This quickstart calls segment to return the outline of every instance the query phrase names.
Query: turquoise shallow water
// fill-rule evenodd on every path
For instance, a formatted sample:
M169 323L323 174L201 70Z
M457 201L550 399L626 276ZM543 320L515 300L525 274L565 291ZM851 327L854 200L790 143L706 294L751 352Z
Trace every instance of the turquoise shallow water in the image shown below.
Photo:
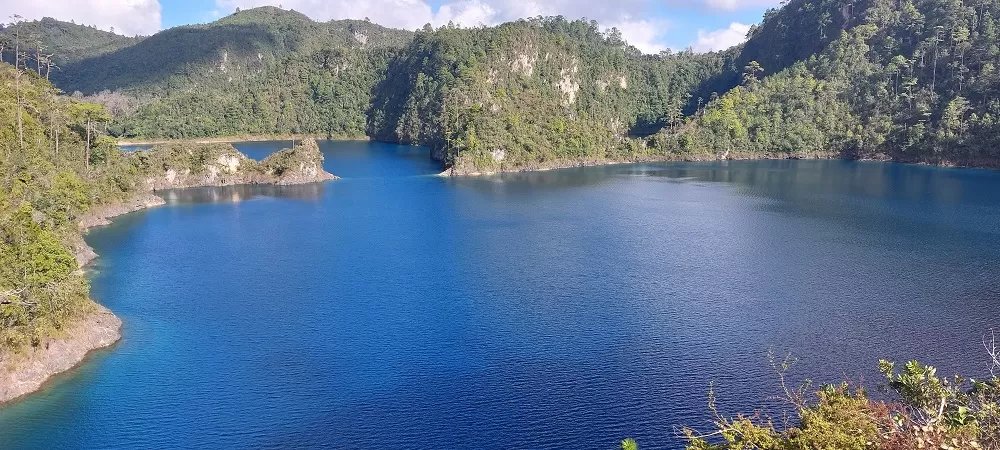
M0 410L0 448L223 447L452 448L614 448L622 437L635 436L645 448L677 448L676 427L706 423L706 390L715 382L723 411L733 412L767 404L778 391L767 358L769 348L801 357L792 377L873 379L877 358L921 358L949 372L983 373L987 365L979 337L1000 322L1000 172L837 161L780 161L648 164L564 170L489 178L451 179L429 176L439 171L423 149L364 142L323 142L328 169L344 179L319 186L198 189L166 193L169 206L129 215L87 237L102 256L93 267L93 293L125 321L123 341L27 400ZM240 144L240 148L258 159L286 143Z

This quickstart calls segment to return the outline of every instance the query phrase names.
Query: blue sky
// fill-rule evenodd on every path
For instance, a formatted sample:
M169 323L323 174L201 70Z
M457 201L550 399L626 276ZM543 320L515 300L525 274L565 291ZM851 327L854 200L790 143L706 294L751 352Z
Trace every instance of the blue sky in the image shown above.
M72 20L125 34L150 34L162 29L179 25L209 22L234 10L269 4L303 12L316 20L369 17L376 23L399 28L415 29L427 22L440 26L450 21L464 26L491 25L523 17L539 15L563 15L569 18L586 18L596 20L604 27L614 26L620 29L627 40L644 51L652 53L665 49L681 50L690 46L699 51L721 49L740 42L750 24L759 22L765 10L778 4L779 0L466 0L112 0L0 0L0 13L4 18L16 13L30 19L48 16L63 20Z

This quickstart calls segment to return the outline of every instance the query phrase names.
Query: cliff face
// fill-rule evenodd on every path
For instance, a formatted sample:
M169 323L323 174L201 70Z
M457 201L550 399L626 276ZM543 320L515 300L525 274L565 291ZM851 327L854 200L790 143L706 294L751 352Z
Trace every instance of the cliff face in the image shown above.
M644 142L629 136L661 128L661 118L679 112L686 100L686 93L696 88L701 81L720 70L721 60L715 55L680 54L650 57L629 46L613 33L603 33L593 24L581 21L569 22L561 18L523 20L488 28L465 29L453 28L417 33L408 47L391 64L384 80L375 90L368 118L368 132L374 139L426 145L432 149L432 156L455 173L492 173L645 158L648 152Z
M292 185L326 181L337 178L323 169L324 158L314 139L307 139L292 148L279 151L260 162L243 155L230 144L209 144L170 143L154 147L148 154L139 156L145 159L144 163L148 176L145 181L147 187L153 191L177 188L258 184Z

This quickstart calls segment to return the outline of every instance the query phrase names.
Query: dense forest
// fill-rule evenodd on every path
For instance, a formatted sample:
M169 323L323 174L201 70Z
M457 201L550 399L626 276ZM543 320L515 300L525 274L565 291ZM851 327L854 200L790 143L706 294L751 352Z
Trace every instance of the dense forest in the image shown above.
M74 247L80 243L76 220L93 205L121 200L133 189L137 175L135 168L117 148L115 141L97 132L97 123L108 118L103 106L57 95L54 88L34 72L0 62L0 189L0 360L6 351L39 344L46 337L56 335L68 324L95 307L88 297L89 285L74 257Z
M173 28L108 51L93 51L89 58L71 58L50 71L43 60L39 72L64 91L105 105L114 117L108 129L117 136L184 138L205 136L297 133L324 136L363 137L370 90L382 77L394 50L409 42L410 32L387 29L365 21L313 22L300 13L265 7L234 14L211 24ZM37 42L58 60L60 55L72 53L87 34L102 33L87 27L48 20L13 24L0 31L0 42L12 43L17 32L24 46ZM26 63L33 68L40 65L30 51ZM12 45L8 44L4 59L11 63ZM74 33L57 32L63 28L79 30ZM103 34L89 39L103 42ZM77 39L65 40L66 35L77 35Z
M864 1L817 0L790 2L783 9L769 13L761 26L754 29L744 49L756 48L758 41L770 42L769 29L799 30L788 37L794 41L811 41L816 35L834 37L822 50L804 59L771 59L772 68L752 60L745 65L739 86L719 96L694 114L680 131L660 133L657 140L663 151L736 157L779 156L831 156L891 159L900 161L997 167L1000 163L1000 152L996 151L1000 132L1000 75L996 72L1000 57L1000 2L993 0L870 0ZM820 18L811 28L800 19L811 14ZM830 30L827 24L840 22L840 26ZM768 69L778 71L762 77Z
M616 32L600 33L597 23L538 17L489 28L461 29L451 27L417 32L411 44L390 66L388 76L376 90L369 120L369 134L377 139L423 144L437 150L438 156L446 165L467 172L539 167L578 161L620 160L648 153L642 141L628 137L680 121L689 93L705 78L720 70L722 60L716 55L689 54L649 56L626 44Z
M62 73L61 68L75 62L120 50L140 42L143 37L127 37L92 27L59 21L51 18L45 18L38 21L18 22L7 25L0 24L0 43L4 43L6 52L3 53L3 61L13 65L15 52L14 45L20 43L28 51L25 56L31 63L36 72L57 77Z
M78 266L86 261L88 248L81 237L83 223L100 223L107 217L93 217L92 210L113 209L150 197L151 191L165 188L237 184L293 184L333 179L322 168L323 157L314 140L308 139L290 149L279 151L260 162L249 159L228 144L167 144L142 152L121 152L116 141L105 130L112 117L104 106L63 95L31 67L0 63L0 363L27 347L41 345L46 339L59 336L68 324L96 309L89 297L88 280Z
M426 27L416 32L387 29L366 21L315 22L300 13L269 7L240 11L210 24L178 27L144 38L128 38L50 19L11 25L0 31L0 43L19 33L21 42L47 49L26 61L63 90L105 105L113 116L108 128L113 135L134 138L182 138L268 134L305 134L334 137L363 137L429 146L444 165L463 173L630 160L789 157L845 157L984 166L1000 166L997 150L1000 113L999 0L793 0L768 12L742 45L723 52L704 54L686 52L645 55L624 41L617 30L602 32L595 22L538 17L487 28Z

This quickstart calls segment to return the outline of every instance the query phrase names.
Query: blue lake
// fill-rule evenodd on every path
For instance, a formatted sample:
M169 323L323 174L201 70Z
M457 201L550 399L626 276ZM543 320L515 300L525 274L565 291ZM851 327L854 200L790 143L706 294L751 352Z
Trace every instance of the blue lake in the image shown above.
M93 295L124 319L124 340L26 400L0 410L0 448L221 447L445 448L616 448L620 439L634 436L643 448L678 448L677 426L704 426L709 418L705 395L714 382L722 412L734 413L772 404L778 381L768 361L768 350L799 356L791 378L836 381L845 377L875 381L877 359L922 359L948 373L982 374L988 366L980 338L1000 321L1000 172L844 161L773 161L641 164L462 179L440 178L425 149L366 142L323 142L327 169L344 179L316 186L197 189L164 193L168 206L129 215L87 237L101 256L93 267ZM257 159L287 142L239 145Z

